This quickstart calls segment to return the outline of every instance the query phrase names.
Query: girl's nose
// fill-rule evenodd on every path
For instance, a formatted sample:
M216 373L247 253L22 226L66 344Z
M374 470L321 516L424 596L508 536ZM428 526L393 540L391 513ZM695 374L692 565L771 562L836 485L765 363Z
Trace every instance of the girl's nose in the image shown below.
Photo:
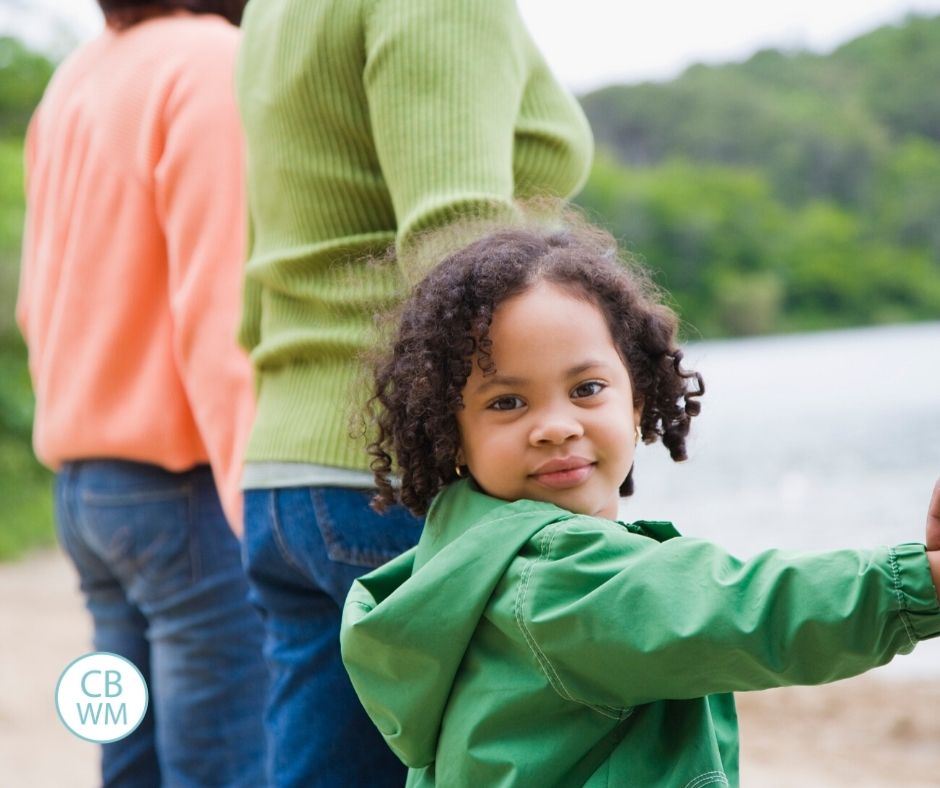
M579 438L583 436L584 430L580 421L570 416L559 413L553 413L540 420L533 428L530 434L530 440L533 445L547 444L556 445L562 444L568 440Z

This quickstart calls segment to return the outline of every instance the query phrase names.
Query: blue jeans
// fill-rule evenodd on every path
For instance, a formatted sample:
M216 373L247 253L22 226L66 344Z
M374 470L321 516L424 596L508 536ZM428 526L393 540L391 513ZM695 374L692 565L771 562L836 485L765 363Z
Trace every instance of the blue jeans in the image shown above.
M391 752L358 701L341 661L338 638L343 602L354 579L416 544L423 523L399 506L380 516L368 507L371 492L339 488L300 487L246 491L245 551L252 596L266 620L265 650L271 683L265 719L268 736L269 782L277 788L343 788L403 786L406 775L405 766Z
M136 788L147 786L244 786L254 788L264 784L263 701L267 682L262 653L263 626L250 602L238 542L226 523L210 471L202 466L185 473L171 473L154 466L122 461L68 462L56 478L56 519L61 543L77 569L88 609L94 620L94 649L117 653L132 661L146 678L150 693L149 711L139 728L125 739L102 746L103 785Z

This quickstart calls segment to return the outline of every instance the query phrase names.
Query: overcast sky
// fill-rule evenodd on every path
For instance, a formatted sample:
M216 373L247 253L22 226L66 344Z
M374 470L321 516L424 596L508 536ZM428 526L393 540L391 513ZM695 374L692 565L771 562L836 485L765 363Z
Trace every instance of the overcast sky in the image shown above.
M884 24L899 22L909 13L940 14L940 0L792 0L771 2L756 0L656 0L632 4L621 0L518 0L522 14L557 75L571 88L579 93L605 84L670 79L695 62L717 63L741 60L764 47L803 48L824 53L850 38ZM15 32L42 46L68 47L68 42L91 36L100 28L101 18L95 0L0 0L0 34Z

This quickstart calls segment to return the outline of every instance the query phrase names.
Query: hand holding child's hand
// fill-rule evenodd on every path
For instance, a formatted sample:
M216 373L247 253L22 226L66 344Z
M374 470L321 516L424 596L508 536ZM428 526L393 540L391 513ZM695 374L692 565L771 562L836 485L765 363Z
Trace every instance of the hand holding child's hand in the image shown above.
M934 584L940 598L940 479L935 484L928 510L926 528L926 539L927 557L929 562Z

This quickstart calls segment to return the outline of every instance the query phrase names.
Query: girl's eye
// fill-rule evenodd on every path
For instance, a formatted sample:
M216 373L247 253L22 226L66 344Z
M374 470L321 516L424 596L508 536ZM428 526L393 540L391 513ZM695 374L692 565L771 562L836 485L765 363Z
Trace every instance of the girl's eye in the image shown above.
M498 411L508 411L523 407L524 404L520 397L514 396L505 396L497 399L490 403L486 408Z
M599 381L590 381L580 384L574 388L571 393L573 398L586 398L600 393L607 386Z

